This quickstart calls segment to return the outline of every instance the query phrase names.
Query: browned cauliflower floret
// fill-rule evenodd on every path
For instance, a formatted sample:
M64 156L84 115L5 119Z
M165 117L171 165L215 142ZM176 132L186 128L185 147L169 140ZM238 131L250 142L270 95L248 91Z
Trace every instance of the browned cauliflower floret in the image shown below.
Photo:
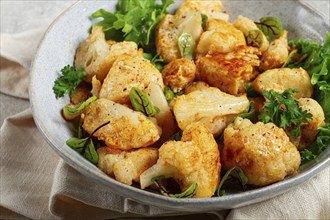
M286 68L280 68L268 70L259 75L253 82L253 88L262 95L262 90L273 90L279 93L283 93L287 89L291 88L292 89L296 89L299 91L291 96L297 98L307 97L311 97L313 90L313 86L312 86L309 74L302 68L292 68L294 69Z
M241 167L248 179L248 183L257 186L264 186L279 181L292 174L298 169L301 160L300 155L297 149L290 141L284 130L271 123L263 124L265 123L259 122L253 125L248 119L237 118L234 123L227 127L224 132L224 146L221 153L221 162L224 169L227 170L235 166Z
M302 126L301 129L301 134L300 141L298 147L299 151L304 149L312 143L316 136L318 132L318 128L325 125L325 116L322 108L318 102L313 99L309 98L301 98L299 99L298 100L298 104L302 109L307 111L312 114L312 119L308 121L308 124Z
M277 39L270 43L269 47L268 48L263 54L261 60L260 66L260 70L264 71L270 69L276 68L280 68L286 61L288 57L289 52L288 51L288 46L287 31L283 31Z
M117 58L123 54L135 54L139 55L137 48L137 44L133 42L121 42L117 43L113 42L109 45L106 41L102 28L103 27L97 26L93 28L92 33L88 36L86 40L81 43L77 51L75 59L75 68L84 68L84 72L86 73L88 82L91 82L93 76L96 76L98 80L103 81L108 73L112 65Z
M231 24L225 21L217 19L208 19L206 25L207 23L207 29L201 36L196 48L196 58L200 58L208 54L210 55L220 53L226 53L234 50L238 46L242 45L245 46L246 44L244 35L241 31L237 29Z
M203 57L196 61L196 79L207 82L210 85L216 87L225 92L235 95L245 93L245 84L255 78L257 73L254 69L255 66L259 66L259 60L258 56L261 52L255 47L240 46L233 51L228 53L221 53L210 56Z
M168 14L164 16L164 17L158 25L156 29L156 38L155 42L158 54L165 60L169 62L176 59L180 58L180 53L178 45L178 38L180 34L180 32L174 23L175 17L176 16Z
M164 84L169 86L174 92L179 92L192 82L195 78L196 67L193 61L189 59L185 58L182 58L171 61L169 64L166 65L162 71L162 75L164 76L163 81L164 79Z
M254 22L254 21L248 18L244 17L240 15L239 15L235 21L233 23L234 27L238 29L244 33L245 32L255 30L259 30L257 26ZM260 49L261 53L262 52L266 51L268 49L269 43L265 35L261 32L262 36L262 41L259 49Z
M242 96L238 97L222 92L218 88L212 87L199 90L197 90L185 95L178 96L174 102L173 111L176 119L181 130L185 130L187 126L191 124L196 123L202 124L209 129L212 134L217 135L226 127L228 123L234 116L243 112L248 108L249 102L246 96Z
M200 90L211 87L206 83L202 81L197 81L195 82L194 82L187 87L185 89L184 94L188 94L192 92L198 90Z
M180 13L173 15L166 15L158 25L156 29L156 40L155 40L157 51L163 59L164 59L168 62L170 62L181 57L178 45L178 40L179 36L183 33L189 33L192 37L196 44L203 30L202 27L202 20L200 12L198 10L191 8L186 8L185 10L181 10Z
M102 86L100 93L100 98L104 98L120 103L124 104L129 103L130 99L129 97L129 93L132 87L137 87L143 90L152 82L154 82L164 88L162 76L158 69L148 61L141 57L132 55L125 54L121 56L114 62L112 67L109 72Z
M203 125L190 125L183 133L182 141L169 141L163 144L159 150L159 158L156 164L141 174L140 179L141 187L142 189L152 184L151 179L156 176L164 175L166 177L173 177L179 184L182 191L186 190L190 186L194 183L197 183L197 188L194 197L202 198L211 197L214 193L219 183L220 177L220 160L218 146L212 135Z
M83 122L83 128L90 134L101 125L109 121L111 122L100 129L93 135L100 140L103 140L108 147L117 148L123 150L128 150L134 148L139 148L148 146L156 142L160 138L161 130L153 121L149 120L146 116L139 112L134 111L125 106L116 103L106 99L101 98L93 102L88 106L87 106L83 115L82 114Z
M220 12L223 6L221 1L219 0L206 0L208 1L202 0L187 0L182 3L181 4L179 8L177 9L176 14L186 14L185 12L187 11L191 11L196 10L202 14L206 15L208 18L212 18L221 19L226 21L229 19L229 15L225 13Z
M104 172L111 176L114 176L116 180L128 185L132 185L133 181L135 182L139 182L141 173L142 173L156 163L158 158L158 149L154 148L143 148L136 150L128 151L124 151L116 150L105 147L100 147L97 151L99 157L98 166Z

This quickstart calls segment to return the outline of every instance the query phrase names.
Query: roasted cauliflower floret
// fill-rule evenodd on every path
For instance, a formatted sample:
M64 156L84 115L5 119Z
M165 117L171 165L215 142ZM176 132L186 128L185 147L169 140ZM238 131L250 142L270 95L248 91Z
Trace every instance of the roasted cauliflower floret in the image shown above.
M279 37L272 42L270 44L268 48L263 54L261 60L260 67L259 67L261 71L264 71L269 69L278 68L282 66L286 61L288 57L289 53L288 50L288 46L287 31L282 31L282 32Z
M236 47L241 45L246 46L245 38L243 33L237 29L231 24L225 21L217 19L208 19L206 25L207 29L201 36L196 48L196 58L200 58L208 54L210 55L220 53L226 53L234 50Z
M124 42L114 43L108 44L105 39L105 36L103 32L102 27L98 26L93 28L92 33L88 36L86 40L81 43L76 53L75 62L75 68L84 68L84 71L87 76L86 81L91 82L93 76L96 76L98 80L103 81L108 73L112 65L117 58L123 54L139 54L137 48L137 44L133 42Z
M300 141L298 147L299 150L303 150L313 142L318 132L318 128L325 125L325 116L322 108L318 102L313 99L309 98L302 98L298 99L298 105L304 110L312 114L312 119L308 121L308 124L302 126L301 129L301 134Z
M255 78L257 73L254 69L255 66L259 66L259 60L258 56L261 52L255 47L240 46L233 51L228 53L221 53L210 56L206 56L199 59L196 63L196 76L197 80L205 81L210 85L216 87L225 92L235 95L245 93L245 84Z
M262 90L273 90L279 93L283 93L287 89L291 88L292 89L296 89L299 91L291 96L297 99L304 97L308 98L311 97L313 90L313 86L312 86L309 74L302 68L292 68L294 69L286 68L280 68L268 70L258 75L258 77L254 80L252 84L254 89L262 95Z
M248 108L249 102L246 96L242 96L238 97L222 92L219 89L212 87L200 90L196 90L186 95L182 95L177 97L174 103L173 110L175 117L181 130L185 130L188 125L196 123L202 124L209 129L212 134L217 135L224 129L230 120L234 116L243 112Z
M164 16L164 17L158 25L156 29L156 38L155 42L158 54L160 54L161 57L168 62L180 58L180 53L178 45L178 40L180 33L180 32L174 22L176 16L168 14Z
M248 18L244 17L240 15L239 15L235 21L233 23L234 27L238 29L244 33L245 32L255 30L259 30L257 26L254 22L254 21ZM266 51L268 49L269 43L265 35L261 32L262 36L262 42L259 49L260 49L261 53L262 52Z
M129 93L132 87L136 87L144 90L151 82L155 82L163 88L164 87L163 82L162 76L158 69L148 61L143 58L139 56L134 56L126 54L121 56L115 61L106 78L102 86L100 93L100 98L104 98L120 103L124 104L129 103L130 99L129 97Z
M198 90L200 90L211 87L206 83L202 81L197 81L195 82L194 82L187 87L185 89L184 94L188 94L192 92Z
M168 62L170 62L181 57L178 45L178 40L179 36L183 33L187 33L191 34L191 35L194 40L196 44L203 30L202 27L202 20L201 15L195 8L190 10L183 10L181 13L173 15L166 15L158 25L156 29L156 45L157 51L163 59L164 59Z
M195 78L196 67L193 61L189 59L185 58L182 58L171 61L170 63L166 65L162 71L162 75L164 76L163 81L164 79L164 84L168 86L175 92L179 92L192 82Z
M248 183L257 186L264 186L279 181L292 174L297 170L301 162L300 155L297 149L290 141L283 129L279 128L274 123L269 123L265 124L260 122L253 124L247 119L237 118L234 123L227 127L224 132L224 146L221 153L221 162L224 169L227 170L235 166L241 167L248 179Z
M197 183L197 188L194 197L201 198L211 197L214 193L219 183L220 177L220 171L221 167L218 146L212 135L204 126L195 124L188 127L183 133L182 140L180 141L169 141L163 144L159 150L159 158L156 164L141 174L140 178L141 188L145 188L152 184L151 179L156 176L164 175L166 177L173 177L179 184L182 191L186 190L190 186L194 183Z
M206 0L208 1L200 0L187 0L182 3L181 4L179 8L177 9L176 14L186 14L186 11L191 11L196 10L202 14L206 15L208 18L212 18L221 19L226 21L229 19L229 15L225 13L219 12L222 8L222 2L219 0Z
M146 116L139 112L135 112L127 107L109 100L101 98L93 102L88 106L87 106L83 115L82 114L83 122L83 128L90 134L101 125L109 121L111 122L97 131L94 136L100 140L104 141L108 147L117 148L123 150L129 150L135 148L139 148L148 146L156 142L160 138L161 130L153 121L149 120Z
M112 149L105 147L100 147L97 151L99 158L98 164L97 166L103 171L109 175L115 177L115 179L125 184L130 185L134 182L139 182L141 173L142 173L156 163L158 158L158 149L154 148L143 148L135 150L129 151L123 151Z

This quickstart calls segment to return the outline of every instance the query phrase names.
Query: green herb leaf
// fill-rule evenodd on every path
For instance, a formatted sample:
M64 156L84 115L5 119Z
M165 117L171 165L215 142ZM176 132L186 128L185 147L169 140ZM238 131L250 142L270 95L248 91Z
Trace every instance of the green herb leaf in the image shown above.
M69 120L79 116L85 107L86 107L91 103L97 99L97 97L96 96L92 96L85 101L77 105L73 106L65 106L63 109L63 114L66 119L70 119Z
M68 139L66 142L67 145L76 151L80 153L82 153L87 140L88 140L88 136L87 138L78 138L75 137Z
M312 115L305 110L303 111L301 107L298 106L298 102L290 96L298 90L294 89L287 89L282 93L278 93L272 90L269 91L263 90L263 94L268 101L264 102L264 107L258 117L261 122L266 123L273 122L273 123L287 131L291 137L297 136L295 137L302 135L300 130L301 126L308 123L308 120L312 119Z
M197 183L194 183L183 192L178 194L170 194L170 197L177 198L188 198L194 196L197 188Z
M256 29L257 30L252 30L244 32L244 35L248 46L251 46L259 48L262 46L263 42L263 34L260 30Z
M77 86L83 81L85 80L86 76L83 69L82 68L78 69L75 69L75 68L68 65L61 70L62 76L56 79L54 83L53 90L55 94L56 98L58 98L63 97L66 92L67 92L71 95L74 91Z
M142 47L146 52L154 54L156 53L155 46L155 28L159 22L160 22L164 15L168 13L168 6L175 2L171 0L162 0L160 4L153 0L119 0L117 6L117 11L114 13L108 12L103 9L98 10L92 14L92 18L99 18L104 19L93 24L95 25L102 26L105 33L107 39L112 39L118 41L133 41L137 43L139 47Z
M193 59L194 45L195 43L192 37L189 33L184 33L180 35L178 39L178 44L182 59L183 58Z
M205 32L207 28L206 23L207 25L208 16L205 14L201 14L202 20L202 27Z
M144 53L143 56L145 59L151 60L150 61L160 72L163 68L165 64L166 65L167 62L162 58L160 56L158 53L154 55L150 53Z
M153 116L159 113L160 112L159 108L158 108L155 106L153 104L149 99L147 95L140 90L140 89L136 87L132 87L130 91L130 99L133 107L135 111L139 111L143 113L147 116Z
M176 198L188 198L194 196L197 188L197 183L194 183L183 192L177 194L173 194L169 193L167 189L158 182L160 180L165 179L165 176L163 175L160 176L152 177L151 182L155 183L155 184L158 188L159 189L161 194L169 197Z
M301 163L303 164L318 157L324 150L330 146L330 123L328 123L324 126L319 128L319 131L317 136L313 143L307 148L305 149L300 152L301 158Z
M91 138L90 141L88 143L86 148L85 149L83 156L89 161L94 164L97 164L98 160L98 155L95 149L95 147L93 143L93 141Z
M269 41L274 40L282 31L282 23L277 18L273 17L263 17L259 19L261 21L259 22L255 22L258 28L262 31Z
M88 137L84 138L79 138L81 137L76 138L76 137L68 139L66 142L67 145L79 153L81 153L86 159L94 164L97 164L98 160L98 155L95 149L95 147L92 138L93 136L98 130L107 125L111 122L109 121L103 124L102 124L93 131ZM80 132L78 132L79 137L80 136Z
M325 114L325 121L329 123L330 121L330 62L330 34L326 33L325 39L323 45L317 43L312 41L297 40L288 42L290 47L297 51L293 57L293 58L287 61L286 67L291 68L297 68L301 67L307 71L311 77L311 82L314 86L314 93L313 91L314 98L322 107Z
M246 189L246 186L248 182L248 179L241 168L236 166L227 171L221 180L217 190L217 196L223 196L225 193L224 185L227 183L232 184L234 180L235 181L239 183L241 188L244 190Z
M252 98L255 97L263 97L253 88L252 83L253 82L249 82L247 83L246 83L245 87L247 95L247 96Z
M170 139L171 140L180 141L182 137L183 133L183 131L181 130L179 131L173 135Z
M173 91L167 86L165 86L163 91L166 99L168 103L169 103L174 99L175 95Z
M159 181L157 180L165 179L165 176L163 175L159 176L158 176L151 178L151 182L154 182L152 183Z
M254 122L256 121L255 108L255 104L252 100L249 104L249 106L247 110L243 113L238 116L238 117L245 118L249 119L250 121Z

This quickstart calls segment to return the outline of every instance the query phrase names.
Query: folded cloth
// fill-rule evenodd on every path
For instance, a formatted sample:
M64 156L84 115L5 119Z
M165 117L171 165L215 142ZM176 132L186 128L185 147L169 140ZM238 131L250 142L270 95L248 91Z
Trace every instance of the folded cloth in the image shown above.
M0 88L0 92L14 96L22 98L28 99L29 69L33 58L36 52L38 44L44 33L45 29L41 28L42 29L35 29L20 33L16 34L6 34L2 33L0 37L1 41L1 55Z

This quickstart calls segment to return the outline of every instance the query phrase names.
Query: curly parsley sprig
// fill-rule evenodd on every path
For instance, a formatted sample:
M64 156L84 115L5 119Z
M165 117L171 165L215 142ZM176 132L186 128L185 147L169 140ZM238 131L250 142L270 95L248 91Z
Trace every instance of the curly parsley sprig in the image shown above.
M297 137L301 135L301 126L302 126L308 123L308 120L312 119L312 114L307 112L308 111L302 109L298 104L297 100L296 100L290 96L298 91L295 89L287 89L282 93L278 93L272 90L269 91L263 90L263 95L268 100L264 103L264 107L261 113L258 117L261 122L267 123L272 122L285 130L289 133L291 137Z
M66 92L67 92L71 95L72 95L77 86L83 81L85 80L86 76L84 73L84 69L83 68L77 69L69 65L67 65L61 70L62 76L56 79L54 83L53 90L55 94L56 98L58 98L63 97Z

